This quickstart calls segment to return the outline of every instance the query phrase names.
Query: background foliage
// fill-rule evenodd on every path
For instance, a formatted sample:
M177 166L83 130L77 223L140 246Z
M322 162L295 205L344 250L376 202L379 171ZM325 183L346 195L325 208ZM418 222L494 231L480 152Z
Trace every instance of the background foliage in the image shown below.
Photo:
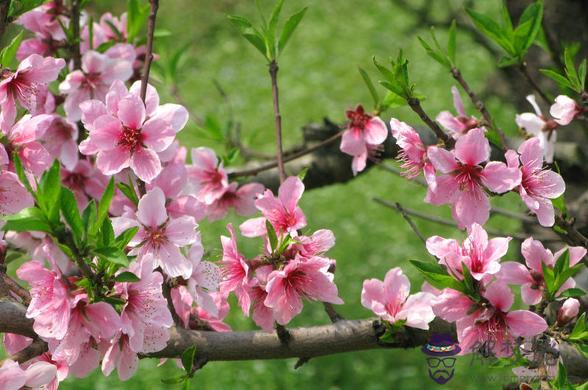
M386 58L404 47L414 80L426 96L424 107L432 116L444 108L453 110L450 92L452 80L445 70L428 58L415 37L427 34L428 26L415 26L415 16L395 7L393 2L384 0L362 1L291 0L286 3L284 13L290 14L308 4L309 10L280 60L281 101L286 147L300 140L300 127L310 122L318 122L325 116L339 123L344 119L344 110L360 102L368 106L371 100L356 66L364 67L377 80L371 61L373 55ZM269 79L264 61L227 20L225 14L237 14L256 18L255 1L219 0L161 0L158 28L171 32L170 36L158 38L155 50L165 60L179 51L185 52L176 78L183 103L202 119L224 125L230 112L240 122L244 141L254 149L273 151L273 120ZM371 314L360 306L361 283L366 278L375 277L381 279L389 268L401 265L410 277L415 291L422 281L407 260L428 257L422 245L399 215L374 203L373 196L401 202L405 206L448 216L448 210L423 204L424 189L376 168L352 182L309 192L302 199L302 207L308 217L310 229L330 228L337 236L337 246L328 254L337 260L336 280L346 304L338 310L347 318L365 318ZM378 389L383 388L420 389L437 387L427 376L425 356L417 350L379 350L314 359L295 372L293 361L212 362L198 373L192 383L192 388L257 388ZM458 64L473 88L481 93L499 125L514 132L514 111L508 102L500 102L488 95L486 82L493 73L495 60L464 33L458 30ZM179 371L171 361L156 370L157 361L143 361L137 374L129 382L119 382L116 377L105 378L98 372L82 380L71 379L62 384L63 389L86 389L169 388L160 379L178 375ZM455 389L500 388L510 375L508 371L490 370L468 357L459 358L455 376L448 386ZM219 234L227 234L223 224L203 221L200 226L208 260L220 259ZM205 137L191 122L189 127L180 133L180 140L188 147L207 145L222 151L222 145ZM319 304L309 304L291 326L328 323L328 319ZM89 5L92 11L123 13L126 1L102 0ZM423 234L462 237L458 231L417 221ZM227 320L237 330L254 329L253 322L235 311ZM489 225L506 233L516 231L517 224L495 216ZM449 9L460 8L461 1L440 2L432 13L442 19ZM385 120L391 115L416 124L416 117L404 107L385 114ZM498 12L499 1L478 2L476 9ZM166 101L178 100L169 79L162 91ZM497 200L501 206L519 205L507 196ZM214 80L227 92L231 110L219 92ZM271 9L271 2L261 1L262 9ZM244 251L252 255L256 248L249 247ZM443 39L446 32L439 28L439 33ZM509 260L517 253L512 249Z

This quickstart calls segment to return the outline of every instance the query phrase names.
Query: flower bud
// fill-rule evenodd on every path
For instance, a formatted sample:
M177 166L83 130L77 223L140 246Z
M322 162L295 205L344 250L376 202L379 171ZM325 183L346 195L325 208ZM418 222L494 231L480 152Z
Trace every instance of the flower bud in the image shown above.
M558 124L563 126L569 124L582 110L580 106L572 99L564 95L560 95L555 99L555 103L551 106L550 111L551 115Z
M565 325L577 316L579 312L580 304L578 300L574 298L568 298L559 310L557 316L557 321L558 325Z

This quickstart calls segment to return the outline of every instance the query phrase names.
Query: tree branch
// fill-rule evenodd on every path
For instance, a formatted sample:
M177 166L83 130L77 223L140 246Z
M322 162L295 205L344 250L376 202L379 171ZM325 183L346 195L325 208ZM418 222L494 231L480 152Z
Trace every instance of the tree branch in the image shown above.
M407 100L409 106L420 118L435 134L439 140L443 142L450 149L454 144L454 140L446 134L436 122L429 117L423 109L420 103L420 100L416 98L411 98Z
M281 184L286 178L286 174L284 165L284 161L282 139L282 131L281 116L279 104L279 91L277 81L277 76L279 68L276 61L272 60L269 65L269 72L271 79L273 103L275 121L276 131L276 156L280 182Z
M72 19L71 21L73 30L73 42L71 42L71 48L72 58L74 69L81 69L81 56L80 45L81 41L80 30L80 26L81 0L72 0L72 5L71 9Z
M145 101L148 81L149 81L149 77L150 69L153 58L153 44L155 28L156 18L159 5L159 0L150 0L150 6L151 8L148 21L147 41L147 45L145 57L145 61L143 69L143 73L141 79L141 86L140 95L142 100Z

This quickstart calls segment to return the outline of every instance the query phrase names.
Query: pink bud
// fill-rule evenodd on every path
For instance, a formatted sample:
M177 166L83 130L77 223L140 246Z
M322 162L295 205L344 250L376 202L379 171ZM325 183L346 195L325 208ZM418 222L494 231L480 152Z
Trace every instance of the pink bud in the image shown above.
M568 298L564 303L560 309L559 309L557 317L557 321L558 325L563 325L569 322L578 315L580 306L580 304L578 300L574 298Z
M567 96L563 95L556 96L555 102L550 109L550 114L559 125L566 125L570 123L582 110L575 101Z

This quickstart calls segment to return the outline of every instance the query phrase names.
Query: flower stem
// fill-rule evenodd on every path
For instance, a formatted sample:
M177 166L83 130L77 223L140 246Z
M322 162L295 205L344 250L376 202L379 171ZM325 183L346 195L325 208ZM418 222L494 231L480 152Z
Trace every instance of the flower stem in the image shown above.
M278 171L279 173L280 183L283 183L286 178L284 163L282 140L282 130L281 117L279 103L279 91L277 82L278 66L276 60L272 60L269 65L269 73L271 78L273 102L275 122L276 132L276 155Z
M147 44L145 59L141 81L141 85L140 96L143 101L145 101L147 89L147 85L149 80L149 76L151 64L153 59L153 44L157 12L159 7L159 0L150 0L150 5L151 9L148 21Z

